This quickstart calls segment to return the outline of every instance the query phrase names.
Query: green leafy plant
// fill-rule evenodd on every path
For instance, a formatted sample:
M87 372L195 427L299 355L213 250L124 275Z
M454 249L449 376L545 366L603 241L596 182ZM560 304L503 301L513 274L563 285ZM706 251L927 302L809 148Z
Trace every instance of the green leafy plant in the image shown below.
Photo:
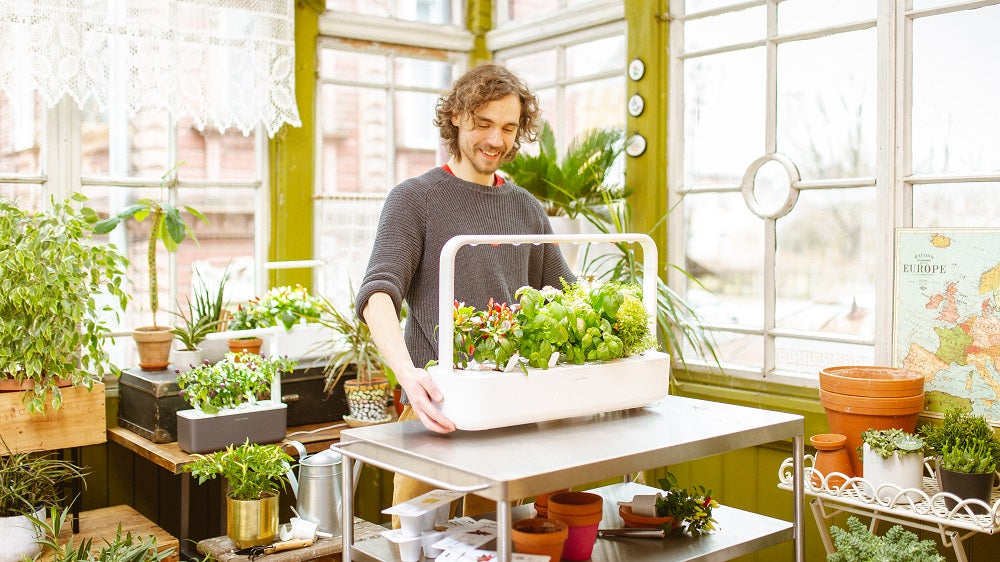
M924 442L920 437L896 428L881 430L869 429L861 433L862 442L868 445L871 450L883 459L887 459L897 452L900 457L909 454L924 454ZM862 448L858 447L859 459L862 452Z
M94 552L93 539L86 539L76 546L72 534L64 544L60 541L59 536L70 513L68 507L62 510L52 507L50 511L51 524L45 520L29 516L33 523L43 530L43 539L38 542L48 550L36 556L35 560L40 560L44 553L45 559L55 562L158 562L174 555L174 547L158 551L156 537L152 534L144 535L133 535L130 530L123 535L120 522L113 537L104 539L105 544Z
M929 540L920 541L917 535L904 529L901 525L892 526L882 537L873 534L857 517L852 516L847 519L848 531L834 525L829 528L837 552L827 554L827 562L944 562L945 558L937 553L934 542Z
M332 392L335 387L351 365L356 365L356 379L362 383L369 383L374 375L385 374L393 385L395 380L382 355L375 344L368 326L355 312L355 293L352 286L349 292L350 302L345 311L324 297L320 297L318 322L333 332L334 337L318 344L326 358L325 377L325 392Z
M253 329L274 326L283 326L287 331L301 321L318 321L323 309L322 298L310 294L308 290L300 285L293 286L282 286L271 288L262 297L254 297L245 305L239 306L230 323L230 329L235 330Z
M596 128L585 131L575 137L561 158L558 154L553 131L547 122L543 122L538 142L539 152L535 156L520 151L513 160L501 166L500 170L510 177L513 182L527 190L541 202L548 215L574 218L586 208L603 203L602 195L617 188L605 184L612 166L624 150L624 131L619 128ZM624 196L619 192L618 197Z
M1000 461L1000 444L995 437L994 431L985 417L957 409L947 411L940 425L926 425L921 427L919 432L923 437L928 449L936 455L940 454L943 468L957 472L983 473L995 471Z
M77 193L63 202L52 201L48 209L36 212L22 210L7 200L0 197L0 298L0 377L30 384L25 395L28 412L43 413L47 402L55 409L62 404L62 395L57 384L58 379L69 380L73 385L91 387L107 373L120 374L104 347L111 330L107 322L115 322L125 308L129 297L123 286L128 260L112 246L93 242L92 224L97 214L87 207L78 208L87 198Z
M194 407L208 414L216 414L223 408L234 408L244 403L254 403L258 395L268 391L273 378L284 372L291 372L297 364L297 361L281 357L265 357L251 353L236 353L228 352L222 360L214 364L202 364L184 372L177 372L177 384L180 390L178 394Z
M66 499L64 485L78 478L84 483L85 471L69 461L57 458L49 454L43 455L32 453L12 453L7 451L0 458L0 517L7 517L34 514L39 507L56 506L63 506Z
M706 490L702 485L694 486L690 491L678 486L676 476L668 472L665 478L659 479L659 484L665 493L656 502L656 517L672 517L673 521L662 524L661 528L674 534L680 534L686 532L696 536L712 531L717 522L712 516L713 508L718 507L718 503L711 496L711 490Z
M197 284L194 289L194 301L187 299L186 306L186 312L178 306L178 312L174 313L182 323L170 330L182 344L184 350L195 350L208 334L219 331L222 321L223 312L225 308L224 293L225 285L229 277L228 267L223 274L215 291L209 289L201 274L196 269Z
M168 181L176 182L176 171L184 163L179 163L165 173L161 178L161 200L143 198L94 225L95 233L106 234L114 230L123 220L131 218L139 222L150 219L147 250L149 302L153 320L153 326L157 327L157 314L159 307L156 241L161 240L164 248L169 252L175 252L180 244L188 237L197 242L193 229L185 222L181 214L182 209L207 224L208 220L201 212L187 205L178 207L166 201L162 193L166 188Z
M206 455L194 454L195 461L183 466L184 470L197 477L200 484L220 476L227 481L229 488L229 497L236 500L251 500L260 499L269 493L278 493L284 489L286 481L286 474L290 468L292 459L278 444L252 444L247 442L237 447L231 445L223 450Z

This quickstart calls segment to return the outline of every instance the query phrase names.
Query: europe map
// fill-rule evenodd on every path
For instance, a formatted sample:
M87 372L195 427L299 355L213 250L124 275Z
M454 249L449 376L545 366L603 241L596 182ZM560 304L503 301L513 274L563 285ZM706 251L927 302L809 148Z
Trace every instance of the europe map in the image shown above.
M976 229L899 229L897 235L895 272L894 337L893 361L895 365L925 375L926 409L942 412L957 405L986 416L993 422L1000 421L1000 292L1000 232Z

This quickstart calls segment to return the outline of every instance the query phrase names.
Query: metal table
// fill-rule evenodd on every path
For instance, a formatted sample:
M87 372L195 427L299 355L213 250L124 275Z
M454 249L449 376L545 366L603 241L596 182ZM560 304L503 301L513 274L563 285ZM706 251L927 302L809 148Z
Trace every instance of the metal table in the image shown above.
M509 501L573 485L682 462L790 438L793 442L793 523L788 537L795 541L795 561L804 561L802 458L804 425L802 416L667 395L656 406L478 432L462 432L440 435L429 432L417 421L388 424L345 430L333 448L348 458L419 479L437 487L479 495L497 502L498 558L509 562L511 553L510 532L512 513ZM353 463L344 462L342 471L344 496L342 521L353 521ZM343 561L348 562L360 552L354 547L352 527L345 526ZM762 548L772 543L765 541L755 547Z

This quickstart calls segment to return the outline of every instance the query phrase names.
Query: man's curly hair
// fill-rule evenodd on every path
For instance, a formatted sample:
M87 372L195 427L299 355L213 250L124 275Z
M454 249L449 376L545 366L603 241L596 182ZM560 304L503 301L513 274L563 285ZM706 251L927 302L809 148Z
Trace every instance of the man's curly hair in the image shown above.
M476 109L487 103L501 99L512 94L518 97L521 108L518 130L513 145L502 162L507 162L514 158L523 142L532 142L536 140L541 123L540 118L541 113L537 97L518 76L508 69L498 64L488 62L477 65L455 81L450 92L438 99L434 124L439 127L441 137L451 155L461 159L458 143L458 127L450 122L453 115L471 117Z

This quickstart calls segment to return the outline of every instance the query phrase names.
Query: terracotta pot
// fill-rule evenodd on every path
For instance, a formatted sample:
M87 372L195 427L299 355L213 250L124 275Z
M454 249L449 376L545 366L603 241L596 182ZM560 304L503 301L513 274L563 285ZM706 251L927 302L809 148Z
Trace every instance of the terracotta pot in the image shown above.
M542 518L534 518L517 521L513 523L512 536L514 551L518 553L544 555L549 556L551 560L556 561L560 559L569 531L568 525L564 521Z
M402 397L402 390L401 386L397 384L393 389L393 404L397 417L397 418L402 415L402 412L405 406L401 401Z
M169 327L157 326L138 327L133 331L132 335L136 345L139 358L139 365L142 370L149 371L165 370L169 364L171 348L174 337Z
M264 341L260 338L252 338L248 339L230 339L226 341L230 352L239 353L241 352L246 353L260 354L261 348Z
M596 538L599 524L603 517L603 498L596 494L585 492L563 492L552 495L549 499L548 510L548 518L563 521L569 526L569 532L561 557L567 560L578 561L590 558Z
M810 437L810 443L817 451L812 467L824 477L834 472L842 473L849 477L855 477L851 456L846 447L847 437L841 434L818 434ZM846 479L838 476L827 478L827 488L834 489L840 487L845 483ZM818 474L812 474L811 479L812 484L817 487L822 487L822 480Z
M619 514L627 528L641 528L650 529L661 528L665 523L669 523L671 529L675 528L681 525L681 521L674 521L674 518L670 516L664 517L652 517L635 514L630 506L619 506Z
M539 494L534 498L534 507L539 517L547 517L548 509L548 502L550 497L554 494L571 491L567 488L547 493Z
M820 389L841 394L880 397L893 397L914 396L923 392L924 376L906 370L888 367L870 366L836 366L822 369L819 374Z
M850 455L854 474L862 474L862 462L857 457L856 451L862 444L861 433L868 429L885 429L898 428L910 433L915 431L918 414L924 410L924 394L906 397L891 397L887 398L863 396L852 396L830 392L820 389L820 401L825 409L831 433L846 435L847 441L847 449Z

